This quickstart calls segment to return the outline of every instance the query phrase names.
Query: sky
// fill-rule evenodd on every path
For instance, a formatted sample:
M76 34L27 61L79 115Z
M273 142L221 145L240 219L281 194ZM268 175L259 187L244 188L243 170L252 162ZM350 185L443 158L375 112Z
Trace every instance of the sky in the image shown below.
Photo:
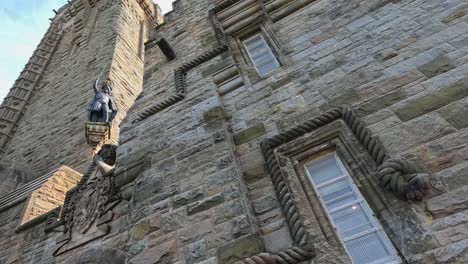
M29 59L45 33L49 25L49 18L54 16L52 9L58 10L68 0L1 0L0 5L0 99L4 98ZM172 4L173 0L152 0L160 6L164 14L172 9Z

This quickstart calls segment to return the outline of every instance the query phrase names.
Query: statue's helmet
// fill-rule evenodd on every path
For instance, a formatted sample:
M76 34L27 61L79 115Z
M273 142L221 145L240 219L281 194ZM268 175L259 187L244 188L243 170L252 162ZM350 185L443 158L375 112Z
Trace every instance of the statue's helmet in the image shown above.
M110 93L112 89L108 84L104 84L102 87L102 91L106 93Z

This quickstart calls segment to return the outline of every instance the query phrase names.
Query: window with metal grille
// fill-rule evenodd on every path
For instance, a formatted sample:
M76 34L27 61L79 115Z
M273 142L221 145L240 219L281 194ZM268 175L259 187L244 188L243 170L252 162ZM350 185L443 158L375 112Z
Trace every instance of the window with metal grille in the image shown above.
M273 53L270 47L267 43L264 38L261 34L257 34L243 41L243 43L246 49L250 59L255 67L259 75L263 76L272 71L280 66L279 62Z
M329 154L327 156L314 160L304 165L308 176L319 197L320 200L329 218L352 261L357 264L373 264L402 263L396 252L396 251L372 212L369 206L362 196L345 168L336 154Z

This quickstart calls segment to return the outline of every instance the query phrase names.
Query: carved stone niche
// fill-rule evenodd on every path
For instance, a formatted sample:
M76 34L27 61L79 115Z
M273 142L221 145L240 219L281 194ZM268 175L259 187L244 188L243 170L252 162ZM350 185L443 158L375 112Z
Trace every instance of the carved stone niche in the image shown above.
M87 122L85 125L85 135L87 139L88 145L89 145L95 149L106 141L106 140L111 138L112 123Z
M59 224L51 231L62 232L62 235L58 237L56 241L57 245L54 251L54 256L60 255L106 235L110 232L110 227L109 222L114 221L114 214L112 210L121 200L116 195L116 189L114 181L114 167L115 163L117 146L107 144L102 146L101 150L96 155L93 162L77 186L68 192L65 201L61 215Z

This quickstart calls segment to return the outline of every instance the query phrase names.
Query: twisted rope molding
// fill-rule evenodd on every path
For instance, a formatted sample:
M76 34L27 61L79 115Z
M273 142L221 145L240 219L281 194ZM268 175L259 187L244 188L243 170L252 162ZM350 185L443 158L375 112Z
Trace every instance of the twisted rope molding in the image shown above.
M309 259L313 258L315 255L314 251L312 247L293 247L285 251L274 254L266 253L262 253L258 255L243 259L243 260L235 262L234 264L296 264Z
M413 164L406 160L401 158L397 159L390 159L380 141L375 137L373 137L371 131L366 127L365 123L358 118L348 106L341 106L332 109L317 117L262 142L261 147L264 152L270 172L274 173L279 170L279 165L275 161L272 150L278 146L332 122L340 118L342 118L379 167L376 174L377 179L381 187L398 195L400 198L408 200L422 200L424 196L428 194L429 190L429 175L426 173L421 173Z
M131 123L137 123L157 113L182 100L185 98L186 90L185 92L186 84L185 80L187 72L201 64L210 60L228 50L228 42L226 36L220 26L219 22L216 18L216 13L241 0L228 0L221 3L209 11L209 17L217 39L219 46L210 51L206 52L194 59L177 68L174 72L174 76L176 93L142 110Z
M332 109L317 117L309 120L299 125L262 142L261 147L273 182L281 205L294 239L298 243L304 240L305 236L304 228L299 218L297 211L286 184L273 150L280 145L291 141L303 135L338 119L342 118L370 155L379 166L377 170L376 177L381 187L394 193L402 199L411 200L422 200L425 195L429 193L429 175L418 171L409 161L402 159L390 159L387 154L383 146L377 138L372 136L372 134L362 121L355 115L349 107L345 106L341 106Z

